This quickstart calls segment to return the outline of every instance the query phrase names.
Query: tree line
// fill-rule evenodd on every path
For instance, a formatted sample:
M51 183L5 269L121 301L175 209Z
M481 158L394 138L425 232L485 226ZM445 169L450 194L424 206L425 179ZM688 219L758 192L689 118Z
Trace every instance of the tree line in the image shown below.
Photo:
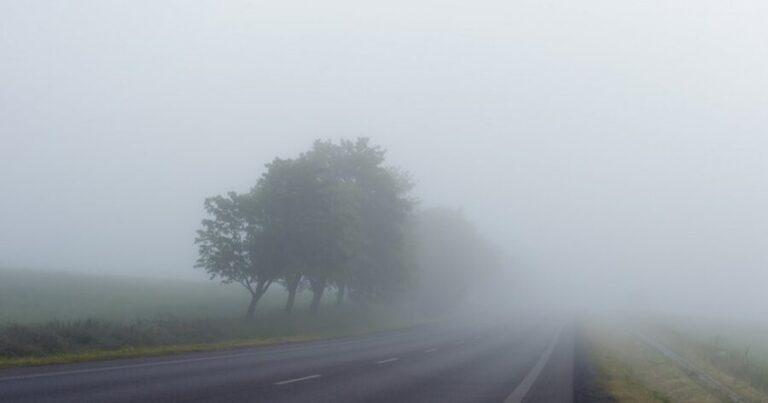
M406 285L408 272L405 237L408 216L414 205L414 200L408 196L413 185L407 175L394 168L385 166L385 150L362 138L355 141L316 141L310 150L295 158L277 159L266 165L266 171L248 193L230 193L205 199L205 208L209 217L203 220L196 241L200 252L196 266L205 269L211 277L241 284L252 294L246 316L252 317L260 299L273 284L280 284L288 293L285 310L291 313L298 290L305 287L312 292L311 312L318 312L324 291L335 287L338 303L348 295L359 300L373 301L385 298Z
M416 201L411 195L413 184L409 176L399 169L385 165L385 150L365 138L338 141L319 140L307 151L294 158L272 160L251 190L244 193L231 192L206 199L204 204L208 217L203 220L195 241L200 252L196 267L205 269L212 279L219 278L226 283L238 283L249 291L251 298L245 315L252 318L259 301L272 286L279 285L286 290L285 313L292 312L298 291L307 289L312 295L309 311L317 314L326 290L335 289L336 305L348 298L362 304L406 298L426 306L425 298L458 301L476 272L481 257L489 255L469 223L461 215L443 210L428 210L415 214Z

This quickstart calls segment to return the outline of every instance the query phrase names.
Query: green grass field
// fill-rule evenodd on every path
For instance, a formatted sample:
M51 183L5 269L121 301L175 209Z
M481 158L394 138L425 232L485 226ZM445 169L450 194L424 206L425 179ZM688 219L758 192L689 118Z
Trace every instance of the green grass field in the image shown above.
M224 285L215 281L163 280L57 272L0 269L0 325L11 323L31 324L55 320L64 321L91 318L121 321L135 319L167 318L194 319L214 318L218 319L239 317L244 313L249 297L246 291L239 285ZM261 311L271 311L282 305L284 297L279 287L275 286L274 290L266 296L261 307Z
M224 285L214 282L155 280L41 271L0 270L0 367L60 363L263 345L273 343L358 334L401 327L419 322L408 311L391 306L361 306L349 303L333 308L333 292L328 295L320 315L309 315L305 310L310 298L309 294L298 295L294 315L286 316L281 312L286 295L278 286L262 300L254 321L242 319L250 296L237 285Z

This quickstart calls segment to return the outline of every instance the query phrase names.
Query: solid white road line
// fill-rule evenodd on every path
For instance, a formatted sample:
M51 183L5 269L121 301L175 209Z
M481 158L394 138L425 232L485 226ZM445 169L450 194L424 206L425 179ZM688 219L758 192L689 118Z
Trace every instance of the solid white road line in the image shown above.
M396 361L400 358L392 357L394 358L384 359L386 360L377 361L376 364L384 364Z
M315 374L313 375L307 376L299 378L291 379L274 383L274 385L279 386L302 381L319 378L323 375L319 374Z
M424 351L425 353L429 353L434 352L438 350L437 348L432 348Z
M535 365L522 381L508 397L504 401L504 403L521 403L526 394L527 394L538 377L549 359L556 345L562 329L558 329L555 335L550 343Z

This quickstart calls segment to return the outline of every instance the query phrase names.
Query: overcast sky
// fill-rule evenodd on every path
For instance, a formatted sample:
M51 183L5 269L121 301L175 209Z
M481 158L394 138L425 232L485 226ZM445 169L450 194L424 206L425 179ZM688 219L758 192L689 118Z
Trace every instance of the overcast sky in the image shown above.
M290 157L309 147L313 139L367 136L389 150L389 160L413 173L422 204L461 207L480 229L516 256L516 270L557 279L554 289L608 297L610 301L675 300L683 306L716 307L726 300L735 307L755 309L768 285L768 8L765 1L376 1L4 1L0 3L0 256L1 266L77 270L170 277L204 278L192 266L196 257L194 233L203 217L203 198L231 190L246 191L274 156Z

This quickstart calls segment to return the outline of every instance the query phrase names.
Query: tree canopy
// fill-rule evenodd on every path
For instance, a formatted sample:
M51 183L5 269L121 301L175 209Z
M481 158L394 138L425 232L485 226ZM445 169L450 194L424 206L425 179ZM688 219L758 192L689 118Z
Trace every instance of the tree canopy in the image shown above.
M266 165L266 170L250 192L209 198L204 202L210 218L203 220L196 240L201 254L196 266L203 268L213 277L240 284L247 288L253 297L246 316L251 316L259 299L275 281L281 284L290 292L285 309L290 312L298 288L304 283L314 293L310 311L317 312L324 290L334 286L341 297L348 289L353 298L369 301L380 299L404 284L407 271L404 237L407 217L415 202L407 195L412 187L407 175L385 165L385 149L371 145L368 139L362 138L355 141L316 141L310 150L293 159L277 159Z
M416 201L410 194L413 186L409 176L401 170L386 165L386 151L363 138L338 142L319 140L307 151L294 158L272 160L250 191L207 198L204 204L209 217L203 220L196 240L200 254L197 266L228 283L239 283L248 290L252 297L246 315L251 318L260 299L274 283L282 285L287 291L286 312L292 312L298 290L307 289L313 294L309 312L316 313L326 290L335 289L338 304L348 297L363 305L402 297L431 312L438 307L453 307L479 279L500 266L497 252L460 213L444 209L428 209L414 212Z

